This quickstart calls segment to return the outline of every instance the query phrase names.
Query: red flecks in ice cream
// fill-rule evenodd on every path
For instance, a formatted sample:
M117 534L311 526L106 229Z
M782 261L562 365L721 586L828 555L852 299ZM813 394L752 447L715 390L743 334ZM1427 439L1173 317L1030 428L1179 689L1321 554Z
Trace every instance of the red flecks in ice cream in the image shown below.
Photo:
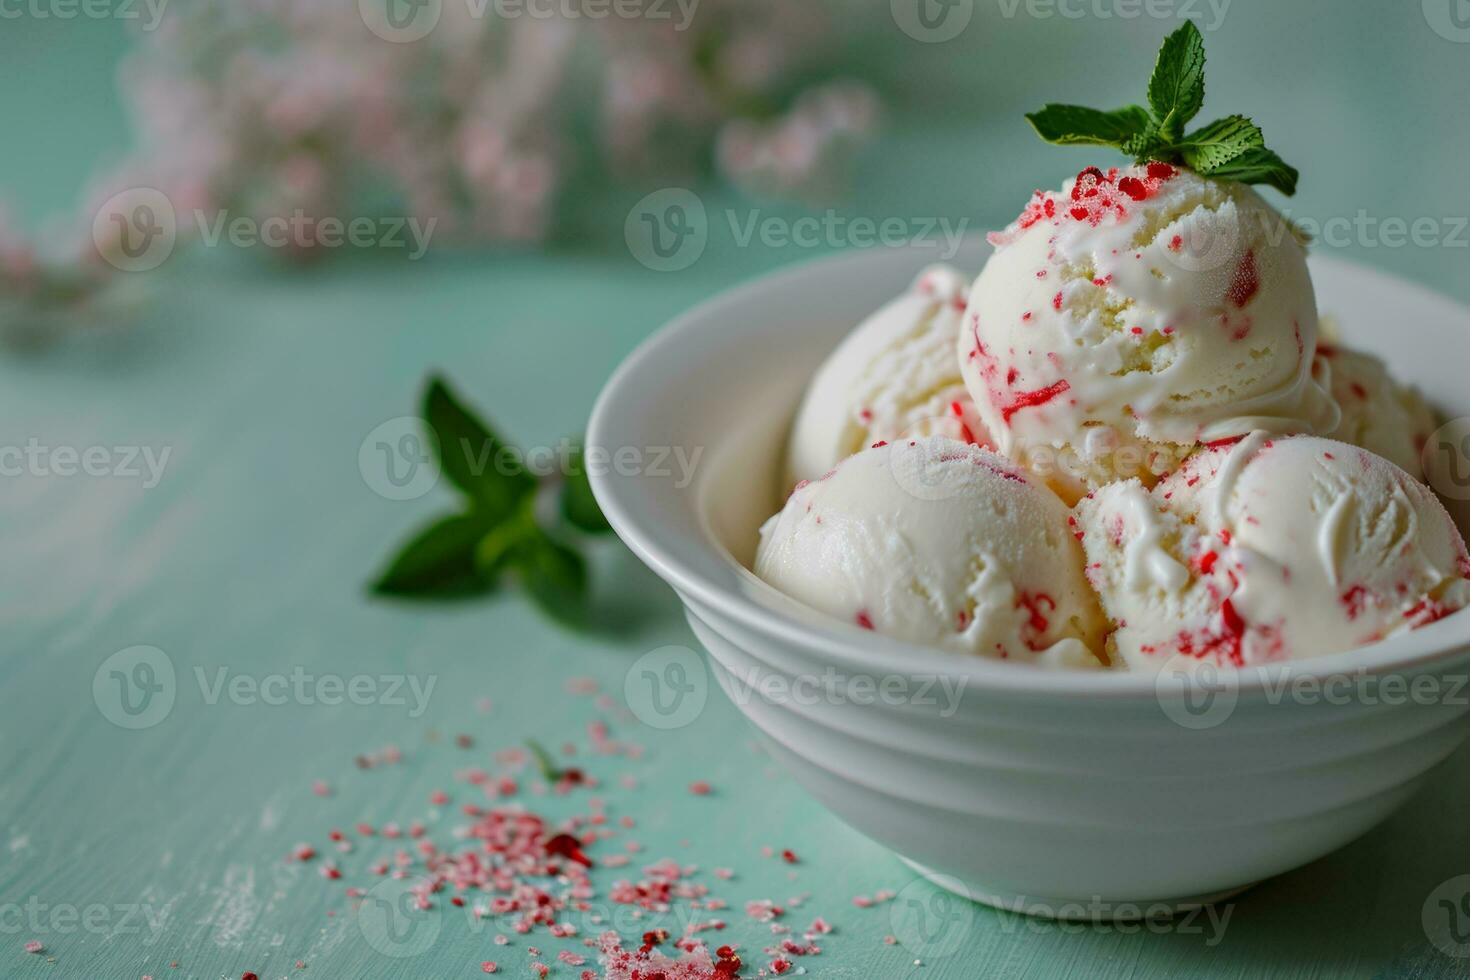
M1099 185L1106 181L1107 177L1096 167L1088 167L1078 174L1071 192L1071 196L1074 201L1078 201L1097 196Z
M1350 383L1350 389L1355 396L1361 400L1366 400L1370 397L1368 391L1361 383L1355 382Z
M1068 515L1068 525L1077 541L1082 542L1085 538L1085 533L1074 516Z
M970 613L966 610L961 609L956 614L956 632L962 632L967 629L970 622Z
M1044 280L1048 275L1048 271L1045 269L1037 270L1036 277L1039 280Z
M858 414L860 419L864 422L867 423L872 421L874 416L872 410L865 408L860 410Z
M1047 404L1070 390L1071 386L1067 380L1063 379L1045 388L1036 391L1016 393L1008 404L1001 408L1002 420L1008 425L1016 413L1022 410Z
M871 631L875 630L874 624L869 612L865 610L860 610L855 617L855 622L860 628Z
M1055 310L1061 311L1063 304L1063 291L1058 291L1053 298L1052 304Z
M885 440L881 440L874 443L871 448L881 448L887 446L888 442Z
M1200 556L1198 564L1201 573L1208 575L1212 573L1219 559L1218 553L1212 550Z
M1024 312L1021 318L1023 322L1030 322L1033 318L1033 314L1030 310L1026 312Z
M1236 270L1227 292L1227 301L1238 308L1245 308L1259 291L1260 281L1254 250L1248 250Z
M1364 585L1355 585L1342 594L1340 601L1345 608L1350 621L1355 621L1363 612L1370 594Z
M1451 607L1442 602L1426 597L1404 613L1404 618L1410 620L1411 629L1419 629L1439 621L1457 612L1457 608Z
M959 401L953 401L950 405L951 414L960 422L961 438L964 442L975 445L980 445L980 440L976 436L966 420L966 411L964 405Z
M1055 600L1045 594L1032 595L1023 592L1017 601L1017 608L1025 610L1030 616L1023 629L1023 640L1032 651L1039 651L1045 648L1044 637L1050 625L1048 616L1057 609Z
M1145 183L1131 176L1122 178L1118 183L1119 189L1135 201L1145 200L1148 196L1148 190Z

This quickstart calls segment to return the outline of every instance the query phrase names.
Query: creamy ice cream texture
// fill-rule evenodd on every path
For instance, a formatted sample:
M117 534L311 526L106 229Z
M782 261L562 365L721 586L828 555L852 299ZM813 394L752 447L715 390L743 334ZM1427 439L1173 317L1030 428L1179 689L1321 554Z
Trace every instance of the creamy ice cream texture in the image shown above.
M973 288L958 341L962 373L991 439L1003 454L1022 462L1072 503L1090 488L1136 476L1149 483L1174 467L1199 445L1261 429L1279 433L1332 431L1338 424L1336 405L1312 376L1319 319L1303 248L1289 224L1250 187L1208 180L1162 163L1105 172L1090 167L1058 192L1038 192L1018 221L992 239L996 249Z
M1317 347L1316 370L1319 382L1328 386L1342 413L1338 428L1325 435L1365 449L1388 460L1418 478L1423 478L1423 449L1440 425L1437 414L1416 389L1397 381L1382 361L1371 355L1350 349L1338 343L1323 342Z
M1258 432L1232 445L1205 450L1150 490L1134 479L1097 490L1076 508L1073 528L1087 551L1087 573L1116 629L1110 642L1115 657L1132 669L1156 667L1183 659L1229 666L1257 665L1349 650L1435 621L1470 604L1470 559L1461 535L1435 494L1398 467L1360 448L1313 437L1276 438Z
M1068 512L1062 501L1011 463L986 449L936 436L880 445L848 458L822 479L801 485L762 530L755 571L762 579L796 599L849 624L901 639L952 651L1060 667L1097 667L1105 623L1083 575L1082 551L1067 528Z
M793 427L787 457L789 483L819 478L844 459L880 441L938 434L964 441L984 443L987 439L963 380L954 350L965 306L970 279L948 266L933 266L920 274L909 290L877 311L849 334L813 377Z

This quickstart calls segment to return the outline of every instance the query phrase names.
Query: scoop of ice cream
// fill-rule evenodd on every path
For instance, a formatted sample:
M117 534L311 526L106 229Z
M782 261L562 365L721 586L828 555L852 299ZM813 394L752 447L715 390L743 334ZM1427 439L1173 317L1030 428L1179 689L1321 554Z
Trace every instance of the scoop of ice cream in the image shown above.
M876 312L850 333L814 376L793 427L788 451L787 472L791 483L819 478L839 462L879 441L890 441L932 434L983 444L987 440L961 375L954 348L964 310L969 280L950 267L935 266L923 271L908 291Z
M964 377L991 438L1005 455L1023 462L1072 503L1087 489L1134 476L1149 484L1202 444L1260 429L1280 433L1329 431L1337 425L1335 406L1311 375L1319 320L1303 247L1289 223L1248 186L1213 181L1157 163L1108 173L1090 167L1058 192L1039 192L1016 223L991 239L996 249L973 288L958 345Z
M846 459L824 478L797 487L783 509L763 526L755 570L760 577L797 600L844 621L900 639L959 652L1057 666L1098 667L1104 621L1082 572L1082 551L1067 529L1067 508L1049 491L1002 457L978 447L940 436L879 445Z
M1116 629L1111 641L1115 659L1136 670L1184 658L1237 667L1346 651L1434 621L1470 604L1470 559L1460 534L1437 497L1401 469L1363 449L1316 437L1274 438L1256 433L1234 444L1203 451L1149 491L1137 479L1110 485L1087 497L1076 509L1073 528L1083 541L1088 561L1087 573Z
M1418 478L1423 476L1422 450L1439 425L1437 414L1416 389L1395 380L1384 363L1376 357L1336 344L1322 343L1318 348L1316 369L1319 380L1328 386L1341 411L1341 422L1329 437L1366 449L1388 460Z

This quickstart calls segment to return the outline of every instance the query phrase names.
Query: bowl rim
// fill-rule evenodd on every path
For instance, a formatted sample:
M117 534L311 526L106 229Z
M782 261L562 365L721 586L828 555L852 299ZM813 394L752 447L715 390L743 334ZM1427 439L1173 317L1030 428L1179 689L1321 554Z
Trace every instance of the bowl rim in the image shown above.
M1015 696L1157 700L1161 693L1156 673L1139 671L1063 671L966 656L892 638L833 621L829 624L805 621L716 582L686 562L661 539L660 527L645 527L632 515L623 495L632 483L619 484L608 471L590 473L593 493L614 531L645 564L676 590L746 628L822 657L836 667L876 673L956 677L979 692L990 691ZM608 433L633 403L644 403L658 387L641 379L670 348L678 348L720 312L745 303L774 288L846 265L859 266L900 249L850 250L797 263L735 284L680 314L643 341L618 366L597 398L588 427L587 445L608 445ZM1344 674L1378 675L1420 668L1470 652L1470 612L1470 608L1429 626L1361 648L1297 660L1218 672L1228 688L1241 695L1277 689L1302 677L1316 681ZM1370 282L1382 289L1415 294L1419 301L1439 305L1470 322L1470 309L1428 287L1353 261L1317 255L1310 259L1315 270L1328 270ZM701 543L714 560L736 572L749 572L713 540Z

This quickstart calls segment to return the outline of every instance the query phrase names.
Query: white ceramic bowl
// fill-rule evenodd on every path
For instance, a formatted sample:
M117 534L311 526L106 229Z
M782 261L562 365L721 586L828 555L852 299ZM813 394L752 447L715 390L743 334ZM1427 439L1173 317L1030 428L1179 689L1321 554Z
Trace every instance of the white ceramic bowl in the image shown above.
M1372 648L1220 676L1204 689L1188 690L1178 676L1054 672L919 648L827 619L784 598L748 572L761 522L780 505L779 473L786 428L811 373L852 326L905 286L934 255L922 250L881 250L822 259L735 289L682 316L635 352L608 383L593 416L588 442L609 449L703 451L691 483L656 474L607 473L594 479L596 497L622 539L678 592L720 682L803 785L838 816L951 889L985 902L1041 914L1126 917L1158 902L1177 907L1210 901L1329 853L1387 818L1467 736L1466 691L1457 686L1470 666L1470 617L1462 614ZM1470 311L1384 273L1321 259L1313 265L1321 307L1339 316L1348 341L1381 354L1446 409L1470 416L1462 372L1470 357ZM988 247L973 241L954 262L978 271Z

